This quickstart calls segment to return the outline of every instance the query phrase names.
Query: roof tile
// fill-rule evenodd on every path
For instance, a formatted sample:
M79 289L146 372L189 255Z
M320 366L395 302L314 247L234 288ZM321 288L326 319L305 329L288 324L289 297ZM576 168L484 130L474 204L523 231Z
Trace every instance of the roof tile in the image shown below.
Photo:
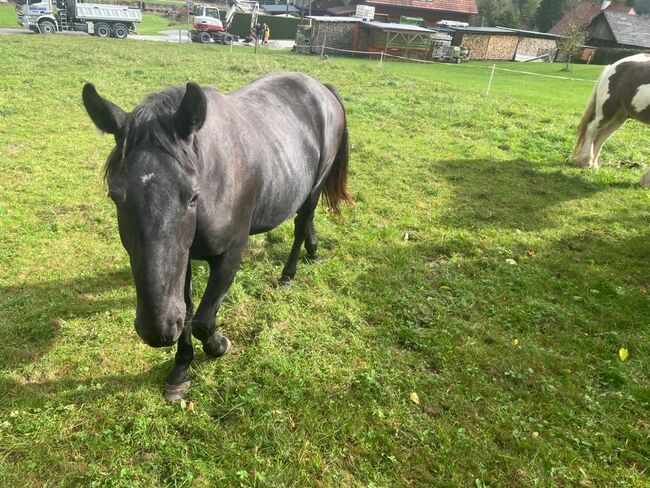
M420 9L453 12L471 14L478 14L476 0L367 0L366 4L373 5L386 5L400 7L404 7L416 9Z

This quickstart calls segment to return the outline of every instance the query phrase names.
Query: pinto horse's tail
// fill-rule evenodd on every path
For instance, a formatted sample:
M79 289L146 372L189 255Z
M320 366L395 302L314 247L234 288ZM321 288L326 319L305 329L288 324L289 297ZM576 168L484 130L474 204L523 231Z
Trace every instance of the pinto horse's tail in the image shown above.
M332 85L324 84L337 99L341 106L344 112L344 126L343 135L334 161L331 169L325 181L322 193L328 206L335 214L340 215L340 202L351 203L352 199L347 189L349 155L348 134L347 122L345 116L345 108L342 100L340 96Z
M598 87L600 82L600 78L596 84L586 108L581 119L579 127L576 141L572 156L572 161L578 161L584 145L587 128L590 122L594 119L595 115Z

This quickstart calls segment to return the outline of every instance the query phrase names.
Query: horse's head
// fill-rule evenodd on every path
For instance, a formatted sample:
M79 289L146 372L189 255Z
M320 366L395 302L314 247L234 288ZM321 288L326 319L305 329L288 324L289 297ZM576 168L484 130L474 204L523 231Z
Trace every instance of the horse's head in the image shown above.
M115 136L116 146L107 160L106 173L109 195L116 205L120 238L129 255L137 294L137 305L135 327L138 334L147 344L155 347L170 346L177 341L183 329L186 310L184 298L184 287L190 249L195 233L199 191L196 173L196 155L193 142L194 135L205 122L207 102L204 93L198 85L190 83L185 89L170 89L149 97L129 114L99 95L92 84L86 84L83 90L83 102L91 119L99 129Z

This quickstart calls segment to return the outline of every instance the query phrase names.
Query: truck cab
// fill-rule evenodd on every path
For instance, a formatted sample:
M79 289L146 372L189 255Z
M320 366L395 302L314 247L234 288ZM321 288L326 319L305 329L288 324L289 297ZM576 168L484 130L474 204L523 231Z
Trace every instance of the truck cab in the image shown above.
M135 32L135 23L141 22L142 14L140 10L123 5L84 3L80 0L56 0L56 9L51 0L15 0L18 23L23 26L37 33L50 34L60 31L81 31L100 37L107 37L126 38L130 32Z
M15 5L18 23L22 26L27 28L35 32L41 32L45 34L50 34L58 31L58 22L53 10L52 0L15 0Z

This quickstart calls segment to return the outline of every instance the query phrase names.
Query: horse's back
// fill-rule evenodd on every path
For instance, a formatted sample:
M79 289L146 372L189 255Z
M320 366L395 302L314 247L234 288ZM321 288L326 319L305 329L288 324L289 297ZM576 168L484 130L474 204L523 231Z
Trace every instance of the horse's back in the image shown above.
M629 116L650 124L650 54L643 53L624 58L606 67L599 78L597 88L598 102L602 109L604 118L608 118L623 108Z
M251 225L251 232L261 232L275 227L294 214L313 192L318 190L327 175L335 158L345 125L345 118L342 106L327 87L310 77L296 73L282 73L263 77L227 96L229 109L236 111L240 120L246 121L246 150L245 163L248 173L255 178L257 185L255 197L257 201Z

